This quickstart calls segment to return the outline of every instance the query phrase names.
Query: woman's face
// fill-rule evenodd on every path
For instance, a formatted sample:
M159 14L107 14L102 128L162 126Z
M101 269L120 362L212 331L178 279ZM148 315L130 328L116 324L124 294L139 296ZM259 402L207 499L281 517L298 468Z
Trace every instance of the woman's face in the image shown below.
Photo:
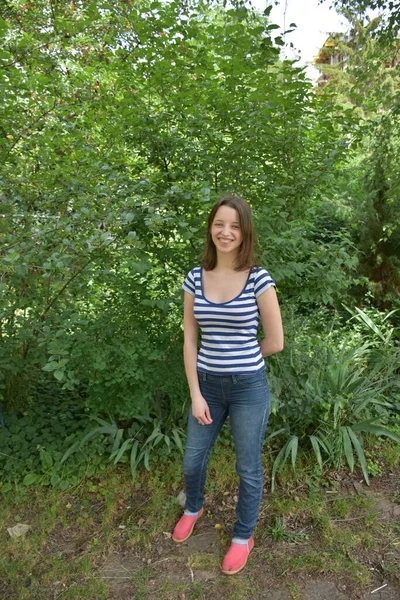
M221 205L217 211L211 226L211 236L217 250L218 251L225 254L234 252L236 255L243 239L237 210L226 205Z

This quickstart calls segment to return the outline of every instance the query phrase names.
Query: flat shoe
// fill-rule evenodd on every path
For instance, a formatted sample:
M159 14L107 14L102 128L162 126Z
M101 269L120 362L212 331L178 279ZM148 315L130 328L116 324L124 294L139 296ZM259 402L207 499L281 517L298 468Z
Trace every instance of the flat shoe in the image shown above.
M254 541L252 537L245 543L243 544L232 542L230 547L223 560L222 564L221 569L223 573L229 575L233 575L239 572L243 569L247 562L248 557L250 553L254 546Z
M172 538L175 542L181 543L187 540L190 536L197 521L203 514L203 508L201 508L197 515L183 515L180 519L175 527Z

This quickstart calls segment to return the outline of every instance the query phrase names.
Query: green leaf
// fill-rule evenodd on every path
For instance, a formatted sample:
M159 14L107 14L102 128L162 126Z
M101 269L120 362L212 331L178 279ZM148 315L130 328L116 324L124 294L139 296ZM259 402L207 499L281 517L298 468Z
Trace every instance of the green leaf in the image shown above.
M121 428L116 431L114 442L111 452L111 454L112 454L118 450L124 432L125 431Z
M286 428L282 428L278 430L273 432L268 436L268 440L269 440L279 435L283 434L288 433L288 430Z
M7 21L2 18L0 18L0 34L2 37L7 30L9 26L7 22Z
M341 429L343 444L344 448L344 452L351 472L353 472L354 468L354 458L353 453L352 446L348 430L349 428L345 426L342 426Z
M132 477L134 480L136 473L137 466L138 464L137 457L139 446L139 442L137 439L133 444L130 457L130 465Z
M94 420L100 424L100 425L105 426L109 426L110 424L110 422L103 419L94 415L90 415L89 419Z
M114 465L117 464L126 451L130 449L134 442L135 441L131 438L128 439L124 441L124 442L119 449L114 452L115 456L114 461ZM110 457L111 460L113 457L113 453Z
M146 448L146 449L144 452L144 465L147 471L150 471L150 448Z
M45 449L41 449L40 452L40 457L42 465L44 470L47 471L53 466L53 459L50 453L48 453Z
M115 435L117 430L117 426L114 424L111 425L109 424L106 426L100 427L92 430L87 434L83 437L80 443L80 447L81 447L89 440L103 434L107 434L113 436Z
M366 484L369 485L369 481L368 470L367 464L363 449L357 436L349 426L348 432L360 462Z
M153 432L150 435L146 440L144 444L144 445L148 445L149 444L156 438L160 435L160 426L158 423L154 428Z
M277 455L273 464L273 466L271 476L271 491L273 494L275 487L275 481L276 475L280 470L282 461L285 454L287 442L286 443L281 449Z
M60 463L63 464L69 457L71 455L79 449L81 445L81 441L77 441L71 445L64 454L61 459Z
M390 319L391 316L395 313L399 311L400 309L395 309L386 314L384 318L383 317L383 322L384 322L389 319Z
M172 429L171 434L179 451L183 454L183 446L179 430L175 429Z
M56 370L58 366L58 361L51 361L42 367L43 372L44 371L49 372Z
M163 433L159 433L158 435L153 441L152 447L154 447L159 444L162 440L165 440L165 435Z
M363 421L356 424L352 425L352 430L355 432L359 431L362 432L371 433L378 436L385 436L399 443L400 443L400 437L388 429L382 426L378 425L373 425L367 421Z
M340 405L338 401L335 401L334 406L334 412L333 410L334 416L334 424L333 422L334 429L336 429L338 424L338 418L340 407Z
M298 447L298 443L299 441L297 436L293 436L289 442L285 455L284 462L286 461L289 455L290 454L291 454L291 458L292 466L293 470L295 470L295 464L297 456Z
M12 490L12 486L11 482L5 482L1 484L1 488L0 489L2 493L6 493Z
M28 486L29 486L35 483L39 480L41 476L37 474L33 473L28 473L24 478L22 482L23 485Z
M355 307L355 311L356 310L361 321L362 321L379 337L382 341L386 341L384 336L380 330L370 318L366 313L357 307Z
M272 470L271 481L271 491L273 492L275 488L275 481L276 475L283 467L288 457L290 453L292 457L292 466L295 470L295 463L297 455L298 443L298 436L292 436L285 444L281 449L278 454L274 462Z
M316 458L322 472L323 465L322 462L322 458L319 445L319 440L316 436L312 435L309 436Z

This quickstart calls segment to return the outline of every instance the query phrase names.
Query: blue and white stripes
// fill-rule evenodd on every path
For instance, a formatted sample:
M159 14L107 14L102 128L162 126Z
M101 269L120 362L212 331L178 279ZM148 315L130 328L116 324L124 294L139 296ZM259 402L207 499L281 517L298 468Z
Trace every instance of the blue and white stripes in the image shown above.
M263 370L265 366L257 339L257 332L259 321L259 312L256 299L271 286L275 286L275 282L266 270L260 267L256 267L250 272L244 288L239 295L227 302L221 303L215 303L206 299L203 293L202 274L202 267L196 267L189 272L183 284L183 289L190 294L195 296L194 309L194 315L202 332L200 349L198 353L197 368L201 371L227 375L251 373Z

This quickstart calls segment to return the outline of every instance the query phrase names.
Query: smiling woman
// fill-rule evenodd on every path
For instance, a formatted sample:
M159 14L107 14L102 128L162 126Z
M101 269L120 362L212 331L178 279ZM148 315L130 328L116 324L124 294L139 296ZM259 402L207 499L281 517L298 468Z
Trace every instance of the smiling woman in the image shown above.
M249 206L239 197L232 195L227 195L222 197L220 201L215 204L209 215L205 250L201 264L207 271L211 271L217 267L217 248L219 245L216 241L217 237L221 240L237 239L239 235L241 240L239 245L233 249L233 255L230 256L234 263L234 271L249 270L255 265L255 238L253 225Z
M224 252L231 252L239 248L242 242L242 235L238 219L237 211L234 208L225 205L220 206L214 218L211 229L211 237L214 244L219 251Z
M221 428L229 415L235 445L237 472L240 478L239 496L232 543L222 563L222 571L231 576L243 568L254 545L252 533L257 520L263 485L261 448L270 410L269 393L265 370L264 357L283 349L283 332L274 281L266 270L256 264L254 253L254 233L250 209L245 200L233 195L221 197L209 215L205 252L200 265L191 270L184 282L184 363L192 401L183 467L186 487L186 508L173 533L174 542L183 542L192 534L196 521L203 515L204 488L208 458ZM266 338L258 343L257 334L260 316ZM201 346L198 352L197 345L199 327L201 331Z

